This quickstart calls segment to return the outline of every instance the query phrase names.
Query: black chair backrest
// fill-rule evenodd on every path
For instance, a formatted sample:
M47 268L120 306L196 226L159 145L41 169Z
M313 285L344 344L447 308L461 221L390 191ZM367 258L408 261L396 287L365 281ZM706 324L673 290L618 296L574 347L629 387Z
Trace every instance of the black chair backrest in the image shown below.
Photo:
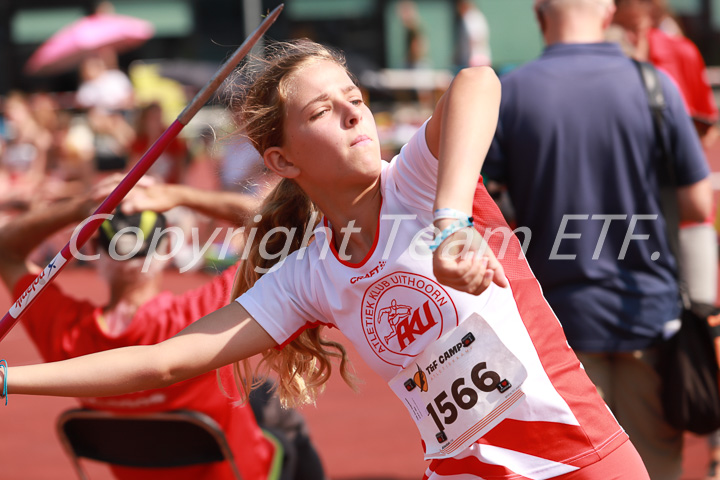
M232 454L222 430L213 419L199 412L185 410L146 414L116 415L106 412L83 409L73 409L63 413L58 420L58 432L69 454L76 457L84 458L121 466L145 468L159 468L180 467L228 460L237 475L237 470Z

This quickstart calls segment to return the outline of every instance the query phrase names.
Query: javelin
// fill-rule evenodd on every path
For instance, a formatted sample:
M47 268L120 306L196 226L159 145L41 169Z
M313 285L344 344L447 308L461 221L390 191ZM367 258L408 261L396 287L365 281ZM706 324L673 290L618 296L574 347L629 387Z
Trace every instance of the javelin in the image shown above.
M255 30L220 68L173 122L161 135L117 186L95 211L90 220L85 223L77 234L75 244L76 248L82 247L107 217L147 171L169 144L207 102L222 83L275 21L284 7L282 3L269 14ZM0 321L0 341L5 337L27 307L35 300L37 296L60 272L71 257L71 239L36 278L20 297L12 304L9 310Z

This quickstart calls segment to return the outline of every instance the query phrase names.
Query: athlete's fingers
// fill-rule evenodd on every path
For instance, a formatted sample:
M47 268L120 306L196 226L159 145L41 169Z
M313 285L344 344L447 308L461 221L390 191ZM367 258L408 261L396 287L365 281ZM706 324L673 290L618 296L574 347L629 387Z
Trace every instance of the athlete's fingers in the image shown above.
M454 288L465 283L465 274L468 270L468 266L464 265L459 265L453 262L454 263L447 263L439 265L436 265L433 272L438 281L446 285L451 286Z
M439 269L434 272L437 278L442 284L461 291L476 295L481 293L489 286L492 276L485 277L489 260L486 256L470 256L465 258L459 259L452 263L445 263L446 270Z
M433 264L433 272L438 281L442 284L459 290L465 282L463 280L464 275L468 269L468 265L463 265L453 261L444 261L437 259Z
M474 294L478 295L486 290L490 286L493 281L495 274L494 270L490 269L485 269L482 276L479 277L480 282L476 288Z
M467 286L468 291L474 291L479 284L484 273L487 267L488 261L488 257L473 257L467 261L470 261L471 266L463 277L463 280Z
M495 256L489 248L488 250L488 256L489 260L488 264L488 268L494 270L493 282L499 286L504 288L509 286L509 281L506 276L502 265L498 259Z
M504 288L509 286L509 281L505 275L504 268L491 249L485 243L480 250L473 252L475 256L481 256L487 259L486 268L494 270L493 281L499 286Z
M475 258L475 262L476 267L472 270L473 276L468 282L466 291L474 295L478 295L487 289L492 281L493 271L487 267L489 259L486 257Z
M503 269L491 250L475 230L471 229L465 229L450 237L434 253L433 262L434 274L440 283L458 290L477 295L486 290L493 281L502 287L508 286ZM488 269L493 271L488 273Z

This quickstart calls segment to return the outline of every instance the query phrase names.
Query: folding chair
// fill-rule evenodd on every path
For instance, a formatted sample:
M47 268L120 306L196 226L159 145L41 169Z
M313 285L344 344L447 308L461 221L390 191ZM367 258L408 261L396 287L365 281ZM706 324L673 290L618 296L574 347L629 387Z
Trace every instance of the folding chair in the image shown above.
M81 458L88 459L120 466L147 468L162 468L179 467L223 461L227 461L236 479L241 479L234 457L223 431L213 419L201 412L184 410L145 414L116 414L86 409L71 409L61 414L57 422L57 432L67 453L71 459L81 480L88 480L87 473L80 463Z

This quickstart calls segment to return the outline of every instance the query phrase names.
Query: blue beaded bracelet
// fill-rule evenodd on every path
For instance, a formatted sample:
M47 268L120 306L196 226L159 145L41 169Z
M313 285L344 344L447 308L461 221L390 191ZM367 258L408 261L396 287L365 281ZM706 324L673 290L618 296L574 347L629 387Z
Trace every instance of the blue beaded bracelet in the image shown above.
M8 403L7 386L8 366L6 360L2 359L0 361L0 366L3 370L3 381L2 392L1 396L5 398L5 406Z
M450 208L442 208L436 209L433 213L433 222L434 222L440 219L448 219L446 218L461 220L466 219L470 216L464 212L456 209Z
M438 234L435 238L433 242L429 247L431 252L434 252L447 238L461 229L473 226L473 217L469 217L465 216L465 217L449 225Z

